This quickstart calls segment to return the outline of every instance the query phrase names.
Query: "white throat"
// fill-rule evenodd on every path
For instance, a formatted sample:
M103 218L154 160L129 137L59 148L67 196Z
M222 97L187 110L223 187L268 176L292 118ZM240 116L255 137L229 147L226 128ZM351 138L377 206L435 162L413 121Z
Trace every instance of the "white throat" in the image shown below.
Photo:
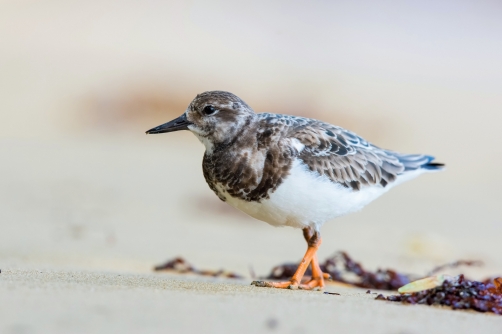
M200 134L193 131L191 131L199 140L205 147L208 154L210 154L213 152L214 146L212 142L206 137L201 135Z

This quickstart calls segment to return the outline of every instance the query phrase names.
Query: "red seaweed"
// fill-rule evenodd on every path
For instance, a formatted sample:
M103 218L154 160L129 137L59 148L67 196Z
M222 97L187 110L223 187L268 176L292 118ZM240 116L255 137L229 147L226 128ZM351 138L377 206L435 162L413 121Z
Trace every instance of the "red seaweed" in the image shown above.
M448 280L444 281L442 285L435 288L413 293L400 295L393 295L385 297L380 294L374 299L413 304L440 305L449 306L453 309L471 309L480 312L492 312L502 316L502 277L496 278L490 282L486 283L465 279L464 275L460 275Z

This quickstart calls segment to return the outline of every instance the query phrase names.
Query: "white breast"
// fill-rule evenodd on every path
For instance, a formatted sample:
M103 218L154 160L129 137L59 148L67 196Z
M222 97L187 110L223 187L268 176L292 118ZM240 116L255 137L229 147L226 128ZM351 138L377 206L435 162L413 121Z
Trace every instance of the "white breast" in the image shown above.
M394 184L385 187L377 186L364 187L359 191L354 191L350 188L346 188L331 181L326 177L310 171L306 165L300 160L296 159L293 164L290 174L269 198L259 202L248 202L231 196L223 191L227 203L255 218L276 226L288 226L300 228L311 226L318 229L328 220L359 210L391 188ZM412 175L406 175L408 180ZM396 184L401 182L393 182Z

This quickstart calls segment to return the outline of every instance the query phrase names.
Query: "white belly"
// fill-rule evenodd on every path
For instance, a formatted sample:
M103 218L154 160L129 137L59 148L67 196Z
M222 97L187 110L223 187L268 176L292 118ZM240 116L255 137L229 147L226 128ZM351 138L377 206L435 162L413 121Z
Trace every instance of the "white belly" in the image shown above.
M310 171L306 165L300 160L296 159L293 164L290 174L269 198L259 202L250 202L235 198L225 193L227 203L253 217L275 226L288 226L300 228L311 226L318 229L328 220L359 210L394 186L399 183L400 179L386 187L377 186L363 187L359 192L332 182L325 176L320 176L316 173ZM402 176L402 182L422 173L417 171Z

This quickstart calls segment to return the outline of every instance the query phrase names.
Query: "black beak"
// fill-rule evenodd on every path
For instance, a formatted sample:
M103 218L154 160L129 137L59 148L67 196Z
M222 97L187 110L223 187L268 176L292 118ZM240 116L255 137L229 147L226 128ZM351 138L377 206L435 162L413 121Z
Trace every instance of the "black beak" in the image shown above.
M186 115L187 114L183 114L183 115L171 121L146 131L146 134L155 134L171 132L182 130L188 130L188 126L192 123L187 120Z

